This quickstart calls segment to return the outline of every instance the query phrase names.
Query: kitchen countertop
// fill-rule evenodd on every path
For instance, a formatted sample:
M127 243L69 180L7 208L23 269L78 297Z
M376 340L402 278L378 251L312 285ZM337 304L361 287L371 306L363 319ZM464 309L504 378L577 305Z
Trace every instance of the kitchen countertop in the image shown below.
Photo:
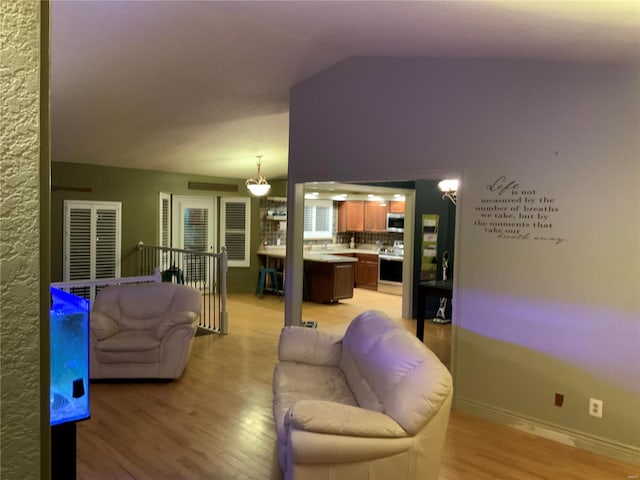
M309 251L304 249L303 256L304 261L310 261L330 263L353 263L357 262L357 258L344 256L339 254L354 253L365 253L378 255L376 251L370 250L328 248L327 250L319 249ZM263 247L257 251L257 254L277 258L286 258L286 247L268 247Z
M349 257L336 254L332 254L311 252L305 252L303 255L303 260L308 261L328 263L356 263L358 260L354 257Z

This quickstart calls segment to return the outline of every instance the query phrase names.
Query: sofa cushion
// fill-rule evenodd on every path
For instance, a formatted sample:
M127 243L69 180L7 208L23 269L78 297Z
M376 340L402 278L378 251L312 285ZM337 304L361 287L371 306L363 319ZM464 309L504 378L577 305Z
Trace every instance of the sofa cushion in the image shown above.
M120 296L119 301L121 310L129 317L133 319L153 319L172 309L172 305L176 291L172 284L168 283L156 283L152 284L138 284L130 286L125 289L120 289Z
M385 411L378 394L373 388L372 382L382 369L390 365L381 365L383 361L391 364L395 364L395 359L369 358L372 352L385 336L397 330L397 326L393 321L387 322L375 322L378 312L368 311L359 315L351 322L344 335L342 357L340 361L340 367L343 371L352 390L358 402L361 407L380 412Z
M349 326L343 340L343 354L340 365L359 405L364 408L382 412L390 416L408 432L414 435L435 414L450 393L451 387L451 378L444 366L430 350L414 336L381 312L369 311L358 316Z
M119 366L137 364L158 364L161 360L161 350L158 346L158 348L141 352L135 352L127 351L123 352L117 351L104 351L97 349L95 351L96 360L105 365L121 365Z
M157 328L154 334L156 338L160 339L172 328L178 325L191 325L195 333L197 326L198 313L187 311L175 311L161 322Z
M341 346L342 336L329 334L316 329L312 329L298 326L285 326L281 332L278 348L278 357L280 361L285 361L301 363L312 365L332 366L338 367L341 356Z
M116 321L109 317L93 310L90 314L90 328L92 333L98 341L103 340L119 332L119 327Z
M98 360L104 363L120 363L124 362L143 363L151 363L160 361L160 341L153 336L151 332L137 331L124 331L116 334L108 338L97 343L96 348L96 356Z
M348 405L357 406L356 401L341 370L336 367L329 366L309 365L300 363L281 361L275 367L273 378L273 412L278 442L279 461L281 466L286 464L287 438L285 423L285 418L289 409L301 400L324 400L338 402Z
M98 343L99 349L106 351L112 351L116 352L121 351L146 351L159 347L160 341L153 336L152 332L140 331L125 331L116 334Z
M289 408L298 401L310 399L332 401L357 406L356 401L341 370L336 367L309 365L291 362L279 362L275 367L273 379L274 405L274 414L276 418L276 429L280 434L284 434L284 417Z
M338 402L319 400L299 400L289 410L285 418L285 427L290 426L302 430L313 432L340 435L379 438L396 438L407 437L407 433L390 417L382 413Z

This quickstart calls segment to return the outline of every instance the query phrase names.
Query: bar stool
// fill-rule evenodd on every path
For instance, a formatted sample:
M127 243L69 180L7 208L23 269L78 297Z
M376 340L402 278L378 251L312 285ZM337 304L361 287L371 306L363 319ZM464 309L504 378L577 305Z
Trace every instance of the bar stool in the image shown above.
M278 296L281 296L281 291L279 287L278 274L276 268L261 266L259 271L259 275L256 290L256 295L261 299L266 288L267 276L270 276L271 283L272 289L276 292Z

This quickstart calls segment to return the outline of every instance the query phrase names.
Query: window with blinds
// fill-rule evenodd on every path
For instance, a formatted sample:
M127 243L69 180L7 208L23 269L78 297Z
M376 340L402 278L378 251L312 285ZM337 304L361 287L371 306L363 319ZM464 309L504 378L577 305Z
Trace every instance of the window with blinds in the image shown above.
M183 233L184 237L183 244L183 248L187 250L192 250L200 252L209 252L209 240L208 236L209 224L209 209L205 208L191 207L185 207L183 213Z
M205 253L210 252L209 223L211 220L209 217L210 208L190 207L184 207L182 212L183 220L182 228L183 238L183 242L182 249ZM202 261L201 257L195 257L187 254L183 265L185 277L194 281L207 282L207 263Z
M333 235L333 202L329 200L306 200L304 208L304 239L331 239Z
M121 202L94 202L65 200L64 205L64 258L63 281L86 280L104 278L115 278L120 276L121 232ZM87 286L87 292L71 292L87 297L89 290Z
M249 250L250 228L250 198L226 198L224 197L220 199L221 210L220 229L220 236L222 243L227 249L228 263L229 267L246 267L250 266Z

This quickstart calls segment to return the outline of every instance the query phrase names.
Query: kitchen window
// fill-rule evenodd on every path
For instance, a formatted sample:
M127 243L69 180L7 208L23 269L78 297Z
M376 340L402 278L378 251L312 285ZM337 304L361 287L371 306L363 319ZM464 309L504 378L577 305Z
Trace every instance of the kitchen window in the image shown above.
M304 208L304 239L331 239L333 235L333 201L329 200L306 200Z

